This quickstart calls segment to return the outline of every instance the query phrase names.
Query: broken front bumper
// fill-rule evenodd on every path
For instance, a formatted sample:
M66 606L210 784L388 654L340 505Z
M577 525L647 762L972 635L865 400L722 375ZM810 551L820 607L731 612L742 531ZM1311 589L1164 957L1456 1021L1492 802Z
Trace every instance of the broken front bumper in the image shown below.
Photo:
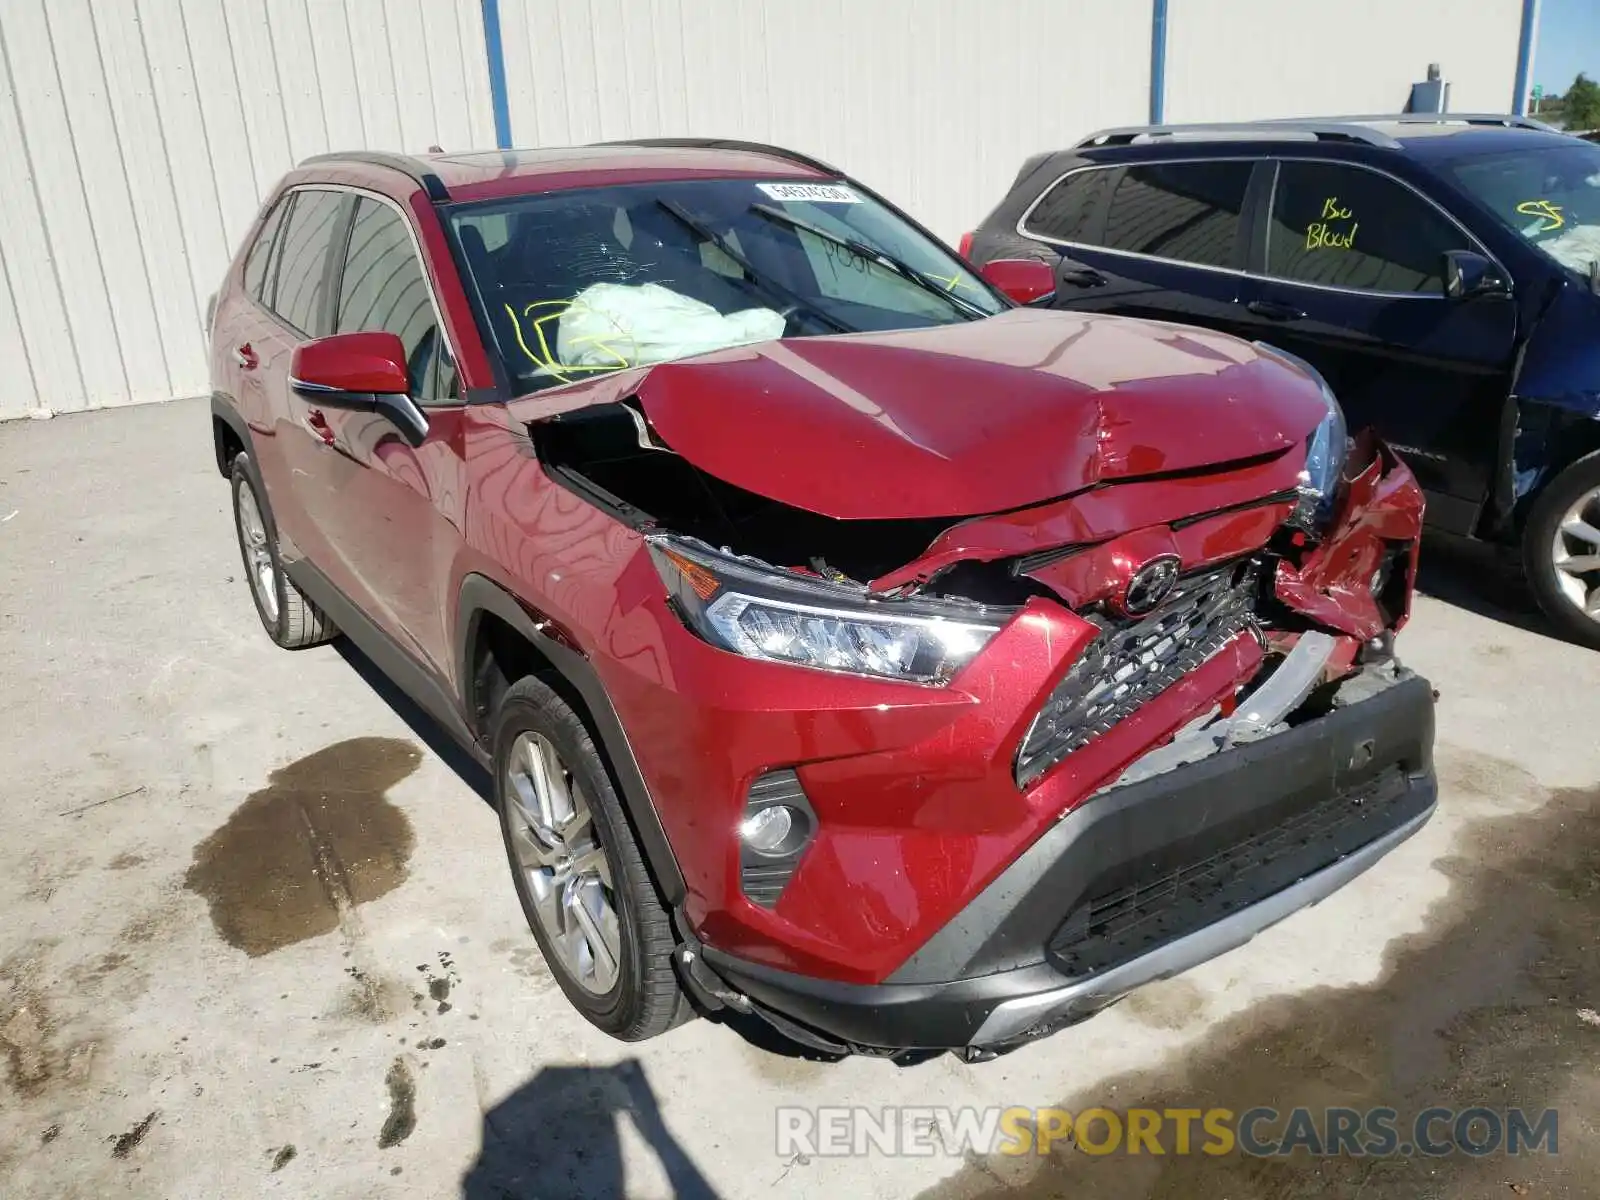
M812 1040L846 1049L949 1048L973 1053L1008 1048L1084 1018L1145 983L1176 974L1250 940L1257 932L1336 891L1421 827L1434 810L1433 691L1425 679L1404 673L1373 695L1369 684L1346 690L1365 697L1292 728L1110 790L1072 809L882 984L851 984L788 973L705 947L705 963L782 1028L822 1035Z

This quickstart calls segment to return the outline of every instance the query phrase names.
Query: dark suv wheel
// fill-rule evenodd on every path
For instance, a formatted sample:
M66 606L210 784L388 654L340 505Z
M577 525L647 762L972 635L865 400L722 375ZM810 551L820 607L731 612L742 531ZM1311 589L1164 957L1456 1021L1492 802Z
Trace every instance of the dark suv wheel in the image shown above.
M508 858L522 909L553 975L573 1005L598 1028L625 1041L642 1040L664 1032L689 1013L671 963L674 941L669 918L659 899L603 761L581 719L550 687L530 676L513 685L502 700L494 725L495 792Z
M1600 454L1592 454L1569 467L1544 489L1529 512L1522 543L1524 565L1530 587L1544 612L1566 638L1600 650Z
M241 453L234 458L230 471L236 532L249 588L262 625L275 643L284 648L297 649L323 643L339 634L334 624L284 573L279 555L276 527L249 454Z

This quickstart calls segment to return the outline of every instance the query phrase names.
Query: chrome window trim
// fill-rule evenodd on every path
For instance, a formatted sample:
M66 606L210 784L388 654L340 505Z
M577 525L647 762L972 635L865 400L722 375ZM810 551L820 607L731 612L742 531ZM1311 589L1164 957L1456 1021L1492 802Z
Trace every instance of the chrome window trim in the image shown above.
M1064 172L1049 184L1020 216L1014 229L1017 235L1030 241L1241 277L1265 280L1291 287L1302 287L1331 292L1394 299L1448 300L1444 292L1402 292L1350 287L1297 280L1262 272L1200 264L1172 258L1059 239L1026 230L1024 224L1045 197L1071 175L1094 170L1107 170L1139 165L1171 165L1201 162L1238 161L1270 163L1273 168L1266 213L1270 243L1270 222L1275 201L1279 167L1286 162L1315 162L1364 170L1391 180L1418 197L1440 214L1466 239L1469 248L1480 254L1496 265L1507 279L1513 278L1497 257L1457 218L1431 197L1409 182L1381 168L1351 160L1322 156L1228 155L1085 164Z
M1059 239L1026 230L1024 226L1035 210L1052 191L1071 176L1089 171L1122 169L1131 166L1160 165L1181 165L1216 162L1244 162L1252 165L1268 159L1264 155L1226 155L1220 156L1188 157L1109 163L1091 163L1072 168L1058 176L1029 205L1016 222L1015 233L1028 240L1054 245L1091 250L1139 260L1168 263L1189 268L1244 277L1250 275L1246 270L1191 262L1184 260Z
M450 354L452 362L459 364L460 360L443 318L426 257L423 253L416 230L404 208L390 196L364 187L337 182L307 181L284 189L276 203L281 203L293 193L303 191L323 191L348 193L375 200L390 207L399 218L411 241L424 280L439 336ZM311 336L290 324L278 313L258 301L256 305L284 327L303 339L312 340ZM424 403L408 396L416 407L443 408L465 405L464 396L452 401ZM338 297L333 297L335 335L338 331ZM348 255L348 241L343 252ZM343 270L341 266L340 277L342 283Z

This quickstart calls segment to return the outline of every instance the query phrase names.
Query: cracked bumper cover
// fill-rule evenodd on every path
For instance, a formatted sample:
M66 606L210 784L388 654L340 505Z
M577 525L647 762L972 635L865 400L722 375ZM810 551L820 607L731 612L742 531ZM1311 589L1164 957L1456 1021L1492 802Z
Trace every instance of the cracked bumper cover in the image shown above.
M1039 1037L1096 1012L1145 983L1170 977L1248 941L1258 932L1333 893L1422 827L1435 809L1433 692L1426 680L1409 673L1384 690L1287 730L1093 797L1064 816L882 984L852 984L788 973L705 947L705 961L734 988L764 1008L850 1046L878 1048L1000 1048Z

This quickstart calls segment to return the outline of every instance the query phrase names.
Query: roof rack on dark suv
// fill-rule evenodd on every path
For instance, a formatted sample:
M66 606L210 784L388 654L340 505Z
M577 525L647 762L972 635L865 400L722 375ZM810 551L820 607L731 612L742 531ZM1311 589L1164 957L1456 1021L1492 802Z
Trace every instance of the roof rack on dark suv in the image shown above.
M1459 113L1410 113L1406 114L1374 114L1310 118L1276 118L1256 121L1117 127L1098 131L1077 142L1073 149L1173 140L1279 140L1356 141L1387 149L1399 149L1400 143L1390 134L1373 126L1381 124L1454 124L1533 129L1550 132L1552 127L1527 117L1504 114Z

